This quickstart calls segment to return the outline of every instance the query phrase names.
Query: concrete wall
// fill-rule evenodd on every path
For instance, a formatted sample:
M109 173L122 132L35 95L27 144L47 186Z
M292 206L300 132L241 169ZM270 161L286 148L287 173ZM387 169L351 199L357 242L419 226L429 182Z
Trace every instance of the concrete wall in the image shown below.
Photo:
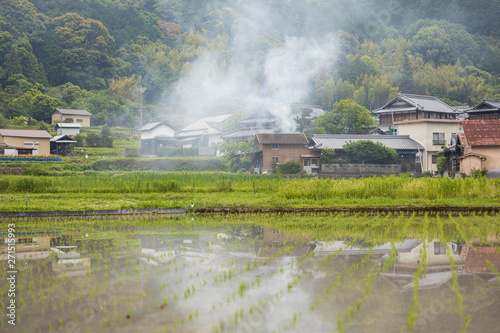
M397 164L359 164L343 163L341 164L321 164L320 175L324 175L333 176L337 178L355 178L377 176L388 176L393 174L397 174L401 173L401 165Z

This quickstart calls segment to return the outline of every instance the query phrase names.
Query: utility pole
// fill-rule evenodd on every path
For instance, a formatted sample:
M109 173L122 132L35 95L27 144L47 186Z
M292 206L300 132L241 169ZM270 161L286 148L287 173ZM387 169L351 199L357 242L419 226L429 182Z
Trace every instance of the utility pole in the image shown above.
M140 127L144 126L143 125L143 103L142 98L143 92L142 85L140 85Z

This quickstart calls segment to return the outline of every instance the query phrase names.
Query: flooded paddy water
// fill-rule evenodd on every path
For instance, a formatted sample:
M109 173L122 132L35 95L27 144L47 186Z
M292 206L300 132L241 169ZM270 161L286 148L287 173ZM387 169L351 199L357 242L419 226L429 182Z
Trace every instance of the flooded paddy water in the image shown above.
M375 217L334 215L325 217L267 214L247 214L212 217L187 216L181 219L72 221L14 221L1 223L1 256L4 263L0 274L1 332L356 332L496 332L500 326L500 218L495 216L450 217L382 216ZM15 282L16 326L8 324L9 285L8 246L8 223L15 224Z

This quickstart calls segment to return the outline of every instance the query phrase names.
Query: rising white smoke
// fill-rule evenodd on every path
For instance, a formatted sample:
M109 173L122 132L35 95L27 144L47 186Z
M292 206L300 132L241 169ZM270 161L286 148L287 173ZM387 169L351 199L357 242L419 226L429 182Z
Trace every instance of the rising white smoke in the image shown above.
M208 51L199 56L185 76L180 79L169 99L169 103L183 111L189 121L200 117L238 111L249 112L260 108L269 111L278 118L279 126L283 132L294 132L297 126L290 113L290 105L296 103L310 103L309 97L313 80L319 73L332 65L335 56L336 44L332 34L317 36L305 33L300 36L286 35L275 14L264 4L258 1L245 4L234 10L241 16L232 24L231 49L220 52ZM281 40L279 45L255 52L255 44L265 36L272 36L274 41L278 35ZM228 52L231 56L231 60L227 61ZM264 22L258 25L254 22Z

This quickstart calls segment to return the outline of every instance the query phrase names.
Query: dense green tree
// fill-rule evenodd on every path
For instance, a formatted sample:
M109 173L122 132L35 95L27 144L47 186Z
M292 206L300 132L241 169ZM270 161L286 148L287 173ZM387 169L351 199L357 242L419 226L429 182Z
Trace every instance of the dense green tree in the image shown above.
M413 39L413 51L422 55L428 61L432 61L435 65L444 64L448 64L452 59L452 54L451 39L448 33L442 28L435 26L431 26L429 27L424 27L420 29Z
M336 103L333 110L329 112L326 112L318 117L314 122L315 129L315 133L320 134L358 134L367 133L376 123L366 108L356 103L352 99L348 99Z
M382 143L375 142L368 140L361 140L353 142L346 143L343 147L343 151L348 157L349 161L356 163L386 164L391 164L397 162L398 155L396 151L383 145Z

